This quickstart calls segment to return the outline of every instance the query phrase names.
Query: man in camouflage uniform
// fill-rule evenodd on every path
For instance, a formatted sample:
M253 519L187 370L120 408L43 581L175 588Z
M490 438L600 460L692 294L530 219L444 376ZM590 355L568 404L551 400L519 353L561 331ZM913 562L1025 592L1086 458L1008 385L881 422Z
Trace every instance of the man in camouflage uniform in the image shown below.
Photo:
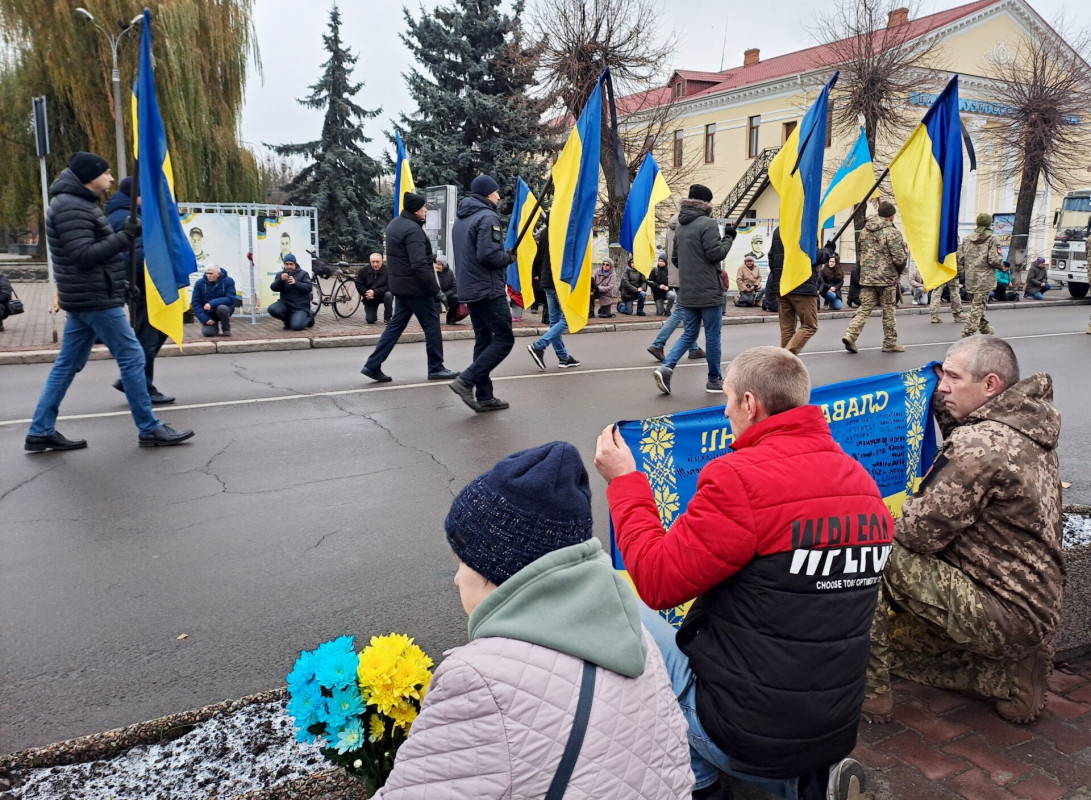
M988 214L982 213L977 215L975 231L961 240L957 254L959 269L964 271L967 291L972 294L971 309L962 332L964 338L979 332L990 335L996 333L986 317L986 306L989 293L997 283L996 270L1006 270L1001 256L998 238L991 231L992 217Z
M894 226L893 220L896 210L892 203L884 201L879 204L877 217L869 217L859 238L858 251L860 267L860 307L852 320L842 340L845 347L850 353L858 353L856 341L875 306L881 304L883 332L882 352L903 352L905 348L897 344L895 311L899 290L899 276L906 268L908 252L903 236Z
M958 274L950 280L933 289L930 302L931 323L936 324L941 323L940 312L942 305L942 295L945 288L949 291L951 309L955 322L963 322L966 318L963 313Z
M890 674L944 689L968 690L997 700L997 712L1011 722L1030 723L1045 706L1046 683L1052 664L1051 641L1059 622L1063 586L1061 500L1057 447L1060 425L1049 375L1040 372L1020 381L1016 357L1008 344L995 336L975 336L958 342L948 350L932 405L946 442L916 494L906 500L883 576L879 601L872 627L865 718L872 722L890 722L894 708Z

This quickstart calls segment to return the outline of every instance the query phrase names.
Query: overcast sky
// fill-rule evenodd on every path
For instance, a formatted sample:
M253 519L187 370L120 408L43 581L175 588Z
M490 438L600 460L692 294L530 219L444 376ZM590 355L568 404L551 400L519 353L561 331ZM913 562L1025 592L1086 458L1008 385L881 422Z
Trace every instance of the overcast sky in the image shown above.
M242 138L251 144L301 142L318 139L324 112L303 107L294 100L309 95L309 86L317 80L326 55L321 36L327 31L330 2L324 0L302 7L298 0L256 0L254 15L264 74L251 71L242 121ZM665 69L717 70L742 64L744 49L758 47L764 59L814 45L814 0L781 0L774 4L727 0L661 0L663 35L673 30L678 36L677 56ZM354 100L365 109L382 108L382 113L365 126L371 140L367 149L374 157L391 148L383 137L399 114L415 110L403 76L410 55L398 36L405 30L401 1L393 0L365 0L341 3L343 41L359 57L353 77L365 84ZM1029 0L1037 12L1051 23L1063 12L1070 26L1084 27L1091 23L1091 13L1085 3L1059 0ZM963 4L957 0L924 0L922 13L931 13ZM421 7L430 10L451 0L421 0L407 5L418 19ZM771 10L767 16L760 15L763 8Z

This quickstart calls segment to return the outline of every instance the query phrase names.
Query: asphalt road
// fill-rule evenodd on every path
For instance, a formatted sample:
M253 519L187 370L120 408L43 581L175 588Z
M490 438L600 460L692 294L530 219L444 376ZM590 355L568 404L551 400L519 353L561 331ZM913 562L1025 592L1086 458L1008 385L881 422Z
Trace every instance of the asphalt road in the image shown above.
M140 450L123 397L109 386L118 374L112 361L91 362L77 378L62 408L61 432L90 440L89 449L65 454L23 454L21 439L50 365L4 366L0 376L0 753L100 731L282 685L299 651L346 632L362 643L371 635L395 631L411 634L433 657L465 641L465 620L452 579L455 567L441 528L453 493L482 471L514 450L562 438L578 445L592 474L597 536L608 541L604 486L591 465L597 432L614 420L640 418L724 401L704 392L704 362L683 361L674 378L674 396L659 395L652 381L648 330L569 337L570 349L584 364L574 370L536 371L522 338L497 373L497 394L513 404L509 411L474 416L445 385L426 383L423 344L399 344L385 367L396 381L379 387L357 373L367 353L359 349L307 350L165 359L158 364L157 385L180 400L160 415L165 423L198 431L188 446ZM1087 306L993 312L993 324L1015 346L1025 374L1044 369L1053 375L1064 422L1060 452L1066 502L1091 503L1091 370L1091 336L1086 336ZM913 367L941 357L961 326L929 324L927 315L898 318L905 354L880 354L880 320L869 320L856 357L840 348L845 320L827 320L804 354L816 385ZM752 345L777 343L775 324L724 327L724 360ZM461 368L470 358L472 341L445 342L448 367Z

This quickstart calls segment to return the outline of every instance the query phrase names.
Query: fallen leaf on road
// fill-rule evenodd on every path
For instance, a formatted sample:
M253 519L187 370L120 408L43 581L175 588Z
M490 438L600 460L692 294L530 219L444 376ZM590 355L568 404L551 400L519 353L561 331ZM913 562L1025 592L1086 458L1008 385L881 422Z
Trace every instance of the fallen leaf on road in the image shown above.
M1062 480L1061 485L1063 489L1067 489L1071 487L1072 483L1063 481Z
M188 638L188 634L183 633L175 638L178 640L183 640Z

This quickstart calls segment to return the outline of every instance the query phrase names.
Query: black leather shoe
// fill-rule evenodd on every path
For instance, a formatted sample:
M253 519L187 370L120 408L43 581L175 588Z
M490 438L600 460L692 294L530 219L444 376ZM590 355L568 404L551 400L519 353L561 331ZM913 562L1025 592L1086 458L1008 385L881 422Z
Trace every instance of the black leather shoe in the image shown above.
M87 447L87 441L82 439L72 440L66 438L55 430L53 434L45 435L26 435L24 449L30 452L41 452L49 450L56 450L60 451L82 449Z
M149 395L153 405L164 405L174 403L176 398L172 396L168 396L160 392L153 387L153 388L149 390Z
M476 412L481 412L481 407L474 397L474 390L472 386L464 382L460 377L457 377L449 383L449 387L461 398L466 405Z
M481 412L496 411L507 409L511 406L509 403L493 396L487 400L481 401L477 401L478 408L474 410Z
M124 392L124 388L122 380L119 378L112 384L113 388L114 388L120 392Z
M383 383L392 381L392 378L388 375L382 372L381 369L377 370L372 370L365 366L361 369L361 373L378 383Z
M428 374L427 378L431 381L450 380L458 377L460 373L449 369L445 369L440 371Z
M169 426L163 425L149 433L140 433L138 439L140 447L172 446L177 445L193 437L195 433L191 430L176 431Z

